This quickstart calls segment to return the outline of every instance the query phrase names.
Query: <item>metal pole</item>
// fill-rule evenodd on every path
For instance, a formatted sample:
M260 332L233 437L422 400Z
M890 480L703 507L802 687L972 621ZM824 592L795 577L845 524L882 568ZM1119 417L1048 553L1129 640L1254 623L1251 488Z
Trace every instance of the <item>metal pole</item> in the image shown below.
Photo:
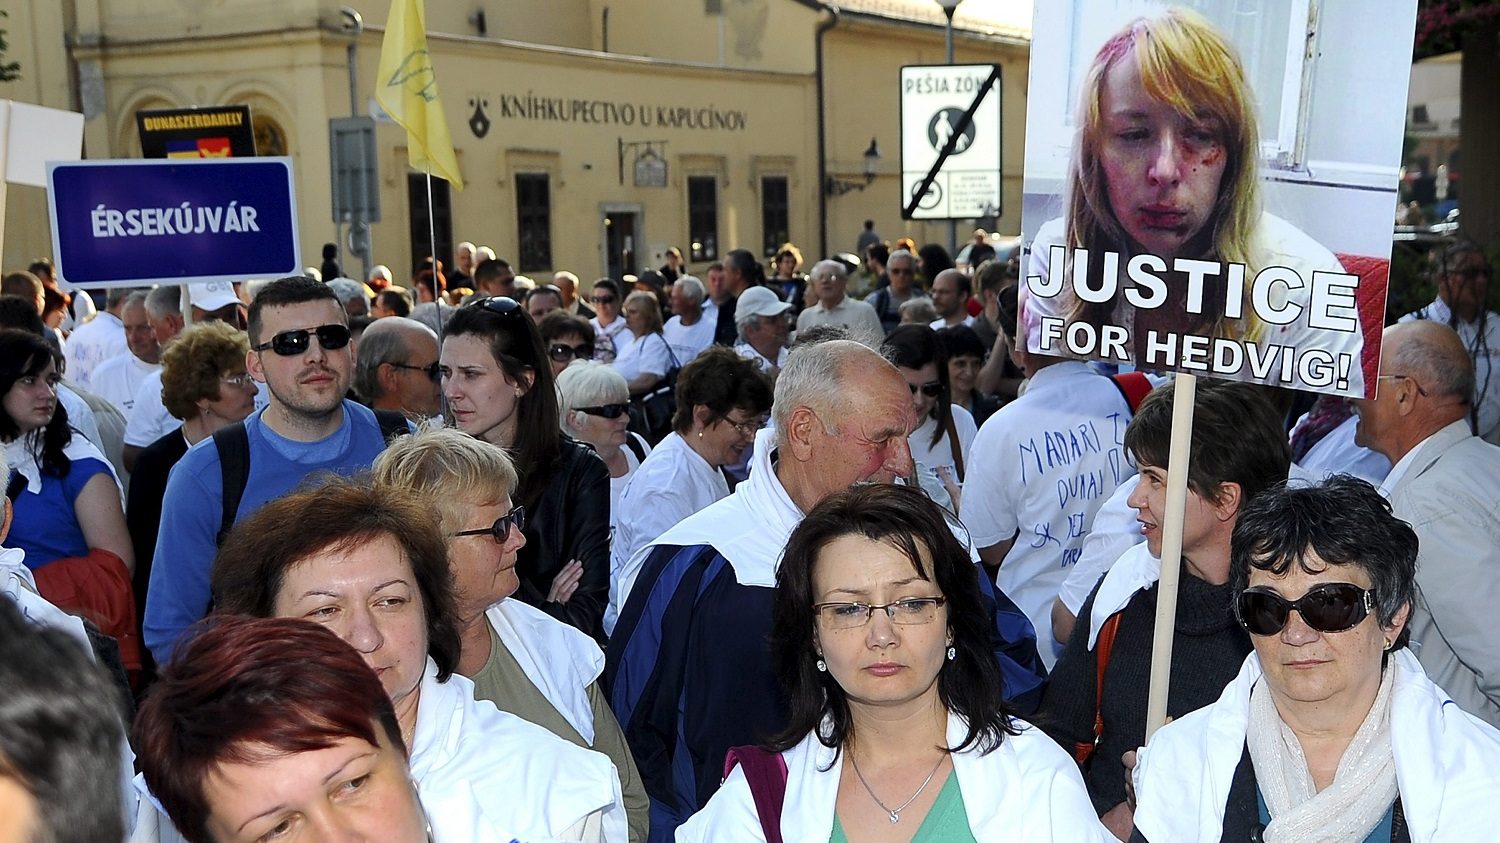
M360 113L360 102L358 90L357 59L357 45L364 28L361 14L345 5L340 9L346 21L346 28L352 38L346 49L347 69L351 117L358 117ZM349 241L353 241L355 232L368 229L368 223L364 218L364 209L370 208L365 179L360 179L360 210L353 214L349 226ZM354 243L348 241L351 251L355 251L360 260L361 272L358 280L365 281L369 278L371 256L368 249L354 249ZM342 247L347 243L341 236L338 243Z
M953 16L956 10L956 6L944 9L946 20L945 32L946 36L946 63L951 66L955 63ZM948 250L950 257L956 260L957 251L956 240L956 220L948 219ZM929 285L934 281L930 278L926 280Z

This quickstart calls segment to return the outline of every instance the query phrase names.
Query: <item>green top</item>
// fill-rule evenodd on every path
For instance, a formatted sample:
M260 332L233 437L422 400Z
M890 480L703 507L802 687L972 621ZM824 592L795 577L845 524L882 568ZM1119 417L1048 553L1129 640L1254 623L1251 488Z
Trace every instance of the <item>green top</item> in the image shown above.
M958 785L957 776L950 773L935 802L912 838L910 843L978 843L971 832L961 792ZM829 843L849 843L836 814Z

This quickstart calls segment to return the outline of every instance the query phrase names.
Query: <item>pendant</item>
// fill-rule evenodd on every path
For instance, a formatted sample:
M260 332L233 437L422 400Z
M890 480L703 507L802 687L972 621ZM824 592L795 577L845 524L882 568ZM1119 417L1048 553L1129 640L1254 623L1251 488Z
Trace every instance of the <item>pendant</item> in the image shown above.
M899 822L900 818L897 812L891 811L889 814L889 821L891 824L895 824Z

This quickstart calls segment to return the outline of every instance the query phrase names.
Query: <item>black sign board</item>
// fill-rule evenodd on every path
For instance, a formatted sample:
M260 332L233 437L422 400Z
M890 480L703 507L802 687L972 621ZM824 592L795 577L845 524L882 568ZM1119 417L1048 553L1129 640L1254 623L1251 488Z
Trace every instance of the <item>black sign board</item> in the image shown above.
M254 157L256 152L249 106L217 106L206 108L147 110L135 112L144 158L195 158Z

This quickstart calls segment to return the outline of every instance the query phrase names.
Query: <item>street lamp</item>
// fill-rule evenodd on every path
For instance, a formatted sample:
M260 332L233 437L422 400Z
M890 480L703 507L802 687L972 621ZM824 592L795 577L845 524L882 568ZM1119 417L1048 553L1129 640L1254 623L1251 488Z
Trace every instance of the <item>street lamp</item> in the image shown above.
M949 66L954 64L954 38L953 19L956 9L963 0L935 0L943 10L946 20L945 32L946 36L946 62ZM955 254L956 250L956 222L950 219L948 223L948 247L950 255Z
M872 137L870 144L863 154L864 163L863 168L864 182L843 180L829 176L826 180L824 186L825 196L838 196L853 191L862 191L873 182L876 176L876 165L881 156L876 137Z

